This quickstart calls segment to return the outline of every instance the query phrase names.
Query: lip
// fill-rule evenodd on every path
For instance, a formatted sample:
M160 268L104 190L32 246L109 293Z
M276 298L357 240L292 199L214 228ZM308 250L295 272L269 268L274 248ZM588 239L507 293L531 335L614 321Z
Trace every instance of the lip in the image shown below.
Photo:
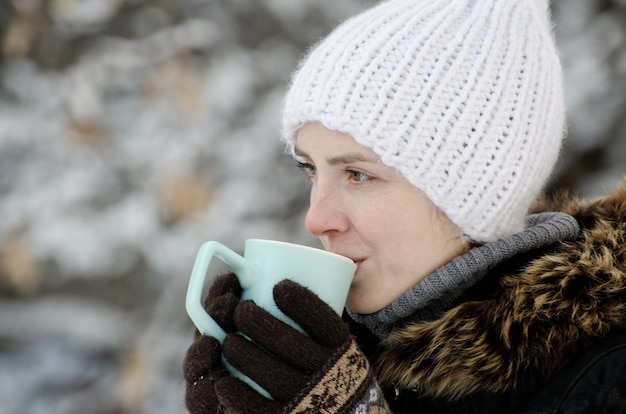
M338 251L330 250L331 252L347 258L348 259L353 261L357 266L357 271L365 260L365 258L349 255L351 254L345 254Z
M341 253L340 252L332 251L334 253L344 257L348 259L353 261L356 265L365 260L362 258L356 258L350 255Z
M365 260L366 259L360 258L353 258L346 256L347 257L354 262L357 267L356 272L358 272L358 271Z

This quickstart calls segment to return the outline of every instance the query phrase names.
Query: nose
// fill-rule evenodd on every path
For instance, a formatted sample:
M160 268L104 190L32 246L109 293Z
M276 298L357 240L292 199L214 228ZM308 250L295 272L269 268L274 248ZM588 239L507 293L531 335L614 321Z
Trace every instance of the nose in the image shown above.
M314 184L311 190L310 199L310 205L305 218L305 228L312 234L318 236L326 236L347 231L349 227L349 221L343 200L336 190L322 187L318 184Z

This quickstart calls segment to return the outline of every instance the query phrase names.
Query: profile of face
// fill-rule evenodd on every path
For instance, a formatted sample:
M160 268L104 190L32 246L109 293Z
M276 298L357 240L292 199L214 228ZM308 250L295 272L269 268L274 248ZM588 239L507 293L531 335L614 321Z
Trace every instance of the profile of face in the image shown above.
M374 313L388 305L435 270L465 250L458 228L431 203L429 199L401 176L396 170L381 163L379 157L370 149L359 144L349 135L329 129L318 123L307 123L298 131L295 149L296 159L311 181L310 206L304 223L309 232L319 237L326 250L348 257L357 264L357 271L350 289L346 306L349 310L364 314Z

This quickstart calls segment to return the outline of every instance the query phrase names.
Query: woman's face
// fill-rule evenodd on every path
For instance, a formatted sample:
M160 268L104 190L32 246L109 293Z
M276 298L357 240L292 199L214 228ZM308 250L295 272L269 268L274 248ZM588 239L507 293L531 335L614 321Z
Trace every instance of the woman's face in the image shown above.
M382 164L374 152L358 143L349 135L328 129L318 123L309 123L302 127L297 134L296 147L297 159L311 180L310 206L305 221L306 228L313 234L318 236L326 249L352 259L359 266L351 286L346 307L355 312L365 314L376 312L391 303L429 274L462 252L464 248L457 227L422 194L393 169Z

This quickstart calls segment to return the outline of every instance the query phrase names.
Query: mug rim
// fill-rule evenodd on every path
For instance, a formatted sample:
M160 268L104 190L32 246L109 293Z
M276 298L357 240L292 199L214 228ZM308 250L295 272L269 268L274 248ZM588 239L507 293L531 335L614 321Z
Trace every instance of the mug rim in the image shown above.
M346 257L339 254L315 247L301 244L283 241L278 240L255 238L245 239L245 248L247 248L248 243L255 244L271 244L284 246L288 246L291 248L313 251L343 260L348 262L354 264L354 261Z

